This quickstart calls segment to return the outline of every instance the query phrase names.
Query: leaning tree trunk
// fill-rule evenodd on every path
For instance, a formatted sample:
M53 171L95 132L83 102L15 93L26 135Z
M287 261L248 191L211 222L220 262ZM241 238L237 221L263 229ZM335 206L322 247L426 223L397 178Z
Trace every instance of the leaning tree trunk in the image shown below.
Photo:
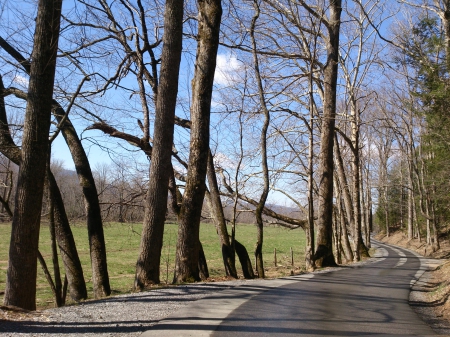
M198 265L199 273L201 280L206 280L209 278L209 274L206 257L201 242L199 242L199 254Z
M341 243L345 258L347 262L353 261L354 257L353 256L353 252L350 244L348 232L347 227L347 219L344 213L344 208L342 202L341 191L345 189L340 187L342 183L340 180L335 177L335 188L337 191L336 196L336 200L339 217L341 239Z
M48 196L49 208L48 212L50 237L51 243L52 260L54 277L54 281L55 291L54 295L55 297L56 307L62 307L65 303L65 297L63 297L63 284L62 284L60 268L59 263L57 246L55 229L54 208L53 202L49 191Z
M250 258L246 249L241 243L236 240L235 241L234 240L235 244L236 253L238 256L240 263L242 267L243 275L245 279L251 279L255 278Z
M69 223L61 194L54 177L49 168L47 169L47 181L49 185L49 190L51 199L53 206L53 214L55 226L55 235L57 240L60 253L65 267L69 290L70 297L75 301L83 300L87 298L87 291L82 268L72 232Z
M47 177L50 193L54 207L55 229L56 238L67 275L71 298L75 301L79 301L87 298L87 292L81 264L71 229L68 221L60 191L56 183L56 181L51 171L47 170ZM11 136L10 132L3 98L0 96L0 152L6 157L14 163L19 166L21 162L21 150L14 142ZM4 91L3 83L0 75L0 92Z
M329 11L330 15L328 22L327 61L324 71L324 95L320 150L319 157L319 203L317 227L317 248L315 254L315 259L317 267L335 266L336 264L333 254L332 245L332 224L333 202L333 150L335 127L336 105L337 78L338 72L340 18L342 9L341 6L341 0L330 0Z
M99 297L110 294L109 280L106 265L106 256L99 202L97 192L88 159L76 132L69 118L65 113L62 107L54 99L52 102L54 112L62 130L65 139L73 158L78 176L83 189L84 199L85 202L91 253L91 259L93 268L94 290L95 297ZM30 74L31 63L27 60L13 47L4 40L0 38L0 43L5 50L20 63L25 71ZM27 100L29 96L25 93L15 89L14 95L21 99ZM77 300L86 298L82 297ZM71 288L69 280L69 288Z
M209 152L211 99L212 95L220 28L222 9L220 0L198 0L199 15L197 52L194 78L192 84L191 128L189 161L186 185L179 217L179 225L174 279L173 283L178 283L199 280L198 262L199 258L199 237L200 219L206 187L205 182Z
M219 190L214 166L213 157L210 151L208 158L208 165L207 176L209 187L209 193L207 196L207 200L211 210L212 215L220 241L222 249L222 254L226 275L237 279L237 273L235 263L235 251L230 243L230 239L226 225L226 223L222 205L220 198Z
M153 146L150 173L149 186L146 197L145 210L139 255L136 265L135 288L143 290L147 285L160 283L160 261L163 239L164 225L167 207L168 183L172 169L171 160L174 126L174 119L178 87L179 69L181 60L182 44L183 0L167 0L165 7L163 45L161 58L160 79L156 104Z
M87 155L75 130L69 119L65 118L61 131L71 153L82 190L85 204L87 225L91 260L94 298L99 298L109 296L111 292L108 273L106 251L102 219L101 212L97 190ZM59 123L65 117L62 108L58 107L55 110L56 117Z
M357 247L355 237L354 228L355 230L354 222L355 218L351 195L348 184L347 177L344 170L344 165L343 160L340 149L340 144L339 146L337 135L335 135L335 141L334 150L336 162L336 169L337 177L334 178L338 181L337 185L341 189L342 197L345 208L345 214L342 214L346 219L345 223L348 223L351 230L351 234L354 242L352 256L354 260L357 253ZM347 229L345 229L345 233L348 235ZM340 207L342 208L342 204Z
M47 161L48 135L50 126L51 108L56 62L56 53L58 45L62 0L40 0L38 6L33 52L27 103L22 142L22 156L16 191L14 217L13 215L8 267L4 300L4 305L11 305L30 310L36 310L36 289L37 259L41 209Z

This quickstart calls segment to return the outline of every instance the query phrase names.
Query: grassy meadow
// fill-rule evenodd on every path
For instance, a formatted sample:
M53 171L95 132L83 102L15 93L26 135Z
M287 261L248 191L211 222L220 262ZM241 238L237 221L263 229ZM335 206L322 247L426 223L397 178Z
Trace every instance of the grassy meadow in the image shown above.
M107 259L112 295L132 292L136 260L138 255L142 224L106 223L104 229L107 252ZM305 238L304 233L301 229L293 230L271 226L264 229L264 237L263 253L266 272L266 277L275 277L287 275L291 273L290 246L294 249L294 268L298 270L304 268L304 256ZM225 275L222 260L219 239L213 224L202 224L200 236L208 263L211 281L223 279ZM176 224L166 224L161 262L161 283L171 283L173 276L177 230ZM89 296L92 297L92 285L87 230L85 225L75 224L72 228L87 284ZM6 273L11 224L0 224L0 288L0 294L4 293ZM37 292L37 308L54 307L52 293L39 264L38 267ZM253 225L239 224L236 230L236 239L246 246L253 263L254 263L253 252L256 240L256 227ZM51 267L51 256L49 232L48 227L42 224L39 247L50 269ZM277 251L277 267L274 266L274 251L275 247ZM236 257L238 272L240 272L240 265ZM3 302L3 295L0 295L0 301Z

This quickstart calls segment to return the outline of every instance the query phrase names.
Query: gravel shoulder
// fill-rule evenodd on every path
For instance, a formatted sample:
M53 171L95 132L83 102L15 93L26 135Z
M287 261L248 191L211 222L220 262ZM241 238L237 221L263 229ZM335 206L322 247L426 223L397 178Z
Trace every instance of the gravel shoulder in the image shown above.
M88 301L75 305L36 312L10 311L3 307L0 310L0 336L8 336L12 337L25 336L47 337L52 336L123 336L130 337L139 336L150 327L194 301L243 284L263 284L267 280L237 280L235 281L190 284L174 287L161 288L145 292L117 296L97 301ZM432 289L435 285L430 271L424 273L420 279L415 285L415 291L412 292L411 303L418 314L439 333L450 334L450 325L442 315L436 314L435 308L424 290ZM316 272L326 272L334 269L322 270ZM365 263L373 262L372 258Z

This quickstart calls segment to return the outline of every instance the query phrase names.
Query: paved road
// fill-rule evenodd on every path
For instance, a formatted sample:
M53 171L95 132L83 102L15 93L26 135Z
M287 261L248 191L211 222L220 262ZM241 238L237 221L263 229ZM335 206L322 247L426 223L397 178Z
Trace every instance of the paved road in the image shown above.
M410 285L416 281L423 271L424 267L417 255L403 249L376 243L378 247L376 256L371 262L357 267L340 268L329 272L302 275L279 280L257 282L218 293L213 297L197 301L144 333L141 337L160 336L270 336L300 335L305 336L399 336L430 336L436 334L416 314L408 304Z

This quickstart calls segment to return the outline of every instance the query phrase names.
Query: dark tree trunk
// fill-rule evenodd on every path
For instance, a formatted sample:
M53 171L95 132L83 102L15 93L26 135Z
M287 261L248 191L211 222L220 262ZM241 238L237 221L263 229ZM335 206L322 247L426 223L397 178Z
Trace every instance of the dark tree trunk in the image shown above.
M255 30L256 22L260 14L260 9L256 0L253 4L255 11L251 24L250 32L255 75L258 88L259 103L264 116L264 121L262 126L260 139L261 155L261 163L263 174L263 179L264 183L262 192L257 206L255 210L255 215L257 227L257 239L255 251L256 271L259 278L264 278L265 276L262 251L263 241L263 221L262 214L269 192L269 172L267 160L267 133L270 121L270 114L268 109L266 103L259 65L255 35Z
M198 264L199 272L201 280L207 280L209 277L209 273L208 269L207 262L203 248L203 247L200 241L199 244L199 255Z
M97 191L88 158L74 127L67 117L61 129L62 133L71 153L83 194L86 213L86 217L90 250L90 255L92 268L93 290L95 298L99 298L109 296L111 292L108 273L106 251L101 211ZM61 107L57 107L54 112L59 123L64 118L64 112Z
M56 285L55 284L49 271L45 261L41 253L38 250L37 254L37 258L41 266L44 273L44 275L48 282L56 302L56 307L60 307L62 306L61 301L61 294L58 290Z
M146 195L145 210L139 256L136 265L135 288L142 290L151 284L160 284L160 259L163 240L164 224L167 210L168 182L172 168L171 159L173 141L174 119L178 87L179 69L181 60L182 44L183 0L167 0L165 7L163 46L161 58L160 81L156 103L154 133L152 156L150 171L149 187Z
M336 164L336 169L337 177L336 177L338 184L335 185L340 187L340 191L338 194L342 196L344 207L343 206L341 200L339 200L340 205L338 206L342 209L341 215L345 228L344 227L345 234L347 238L346 241L349 241L348 237L347 224L348 223L351 230L351 234L354 241L355 241L354 234L354 218L354 211L352 201L346 174L345 175L343 159L341 155L340 147L337 136L335 134L335 140L334 149ZM355 257L355 252L357 249L356 243L354 242L354 248L351 254L353 260ZM346 249L348 248L345 243ZM345 213L343 212L345 208Z
M91 262L94 255L94 262L92 262L94 279L94 293L95 297L101 297L110 294L109 280L106 265L106 254L103 236L103 230L99 202L96 188L87 156L75 130L69 118L65 114L64 110L57 102L53 100L53 108L56 117L61 126L62 132L73 158L78 176L83 190L86 212L91 253ZM1 46L21 64L26 72L30 74L30 63L13 47L4 40L0 39ZM75 292L69 280L70 296L78 301L86 298L85 290L81 289ZM15 96L27 100L28 96L24 93L15 92ZM3 141L7 143L13 143L8 131ZM4 149L10 156L14 154L15 149ZM62 201L56 200L56 205L63 205ZM6 122L6 113L3 119ZM70 230L67 223L66 229ZM59 188L56 186L59 195ZM71 279L70 274L67 278ZM81 285L80 280L77 284Z
M340 187L340 179L335 179L335 187L337 190L336 197L336 201L337 205L336 205L339 215L339 221L340 225L339 226L341 238L340 241L345 257L346 261L349 262L353 261L353 252L349 241L349 237L347 229L347 219L345 216L342 202L341 197L341 191L345 189Z
M55 234L68 279L71 296L74 301L79 301L87 298L87 292L82 269L72 232L69 225L61 195L55 179L51 171L47 171L47 178L49 186L49 191L54 209ZM0 97L0 152L17 165L20 166L21 160L21 149L15 145L10 133L3 99ZM0 76L0 91L4 90L2 81Z
M314 192L313 188L314 178L314 164L313 160L314 152L314 124L313 120L314 116L313 96L312 81L312 71L311 69L310 80L310 120L309 133L308 156L308 223L305 232L306 239L305 254L305 264L306 270L311 271L315 269L314 253L315 243L314 212Z
M4 300L5 305L11 305L30 310L36 310L36 285L37 259L41 209L47 161L48 135L50 126L51 108L56 61L56 54L58 43L62 0L40 0L38 6L31 70L22 144L22 157L18 177L15 201L15 207L12 225L9 259Z
M236 240L235 241L235 249L242 267L243 275L245 279L254 279L255 277L250 259L247 251L245 247L241 243Z
M189 161L186 185L179 217L179 226L175 270L174 283L178 283L199 280L198 260L199 256L199 231L200 219L206 187L205 182L209 152L209 142L210 134L209 130L211 103L218 45L222 10L220 0L197 0L199 12L197 53L194 78L192 84L191 128Z
M72 232L69 223L61 194L54 177L49 168L47 171L47 183L48 181L50 195L54 209L55 236L57 240L60 253L65 267L70 296L76 302L87 298L87 291L81 264Z
M56 306L59 307L63 306L66 299L62 297L63 287L60 270L59 263L58 255L56 238L55 229L54 208L52 200L50 195L48 199L49 203L49 227L51 243L52 260L54 277L55 291L55 295Z
M332 223L333 201L333 150L335 127L336 103L336 98L339 52L339 37L341 9L341 0L330 0L328 25L327 60L324 70L324 95L320 151L319 156L320 160L319 165L319 203L317 227L317 246L315 255L315 259L317 267L335 266L336 264L333 254L332 245Z
M220 241L222 249L222 254L226 275L237 279L237 273L235 263L235 251L230 243L230 239L226 224L225 218L219 192L218 184L214 166L213 157L211 153L209 153L208 160L208 166L207 175L209 187L209 195L208 197L213 218Z

